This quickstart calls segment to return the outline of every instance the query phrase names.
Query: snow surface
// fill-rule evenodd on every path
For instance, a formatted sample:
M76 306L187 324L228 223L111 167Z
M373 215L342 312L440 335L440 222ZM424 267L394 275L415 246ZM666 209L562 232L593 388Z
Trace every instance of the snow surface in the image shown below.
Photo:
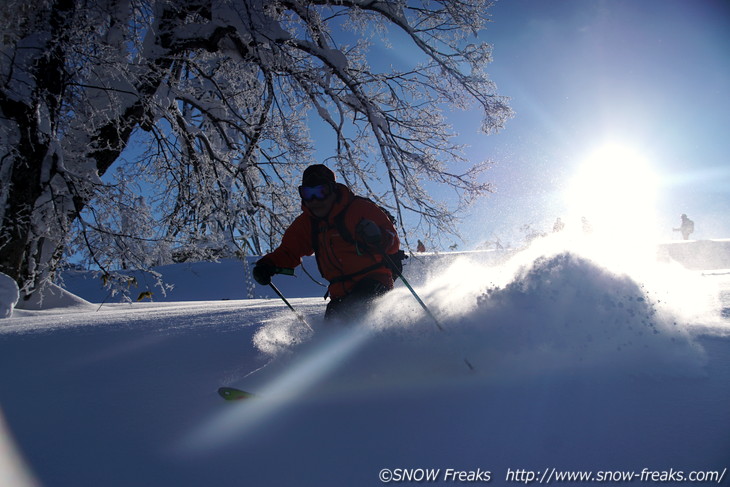
M0 321L0 396L6 427L0 429L0 485L103 486L377 486L383 468L398 476L402 469L440 469L435 485L467 485L444 476L447 468L470 471L475 482L477 472L489 471L492 485L507 485L509 472L565 470L594 471L724 471L730 464L730 274L721 268L705 273L634 249L633 259L593 247L547 239L501 263L495 253L431 255L408 259L406 275L445 328L440 332L401 283L357 324L335 327L322 324L323 290L304 276L274 278L294 306L315 327L313 334L276 298L250 298L244 264L185 264L167 268L167 279L177 285L164 299L194 295L186 301L112 302L95 279L71 274L64 285L87 300L72 307L15 311L13 317ZM226 402L216 395L219 386L235 386L258 394L252 401Z

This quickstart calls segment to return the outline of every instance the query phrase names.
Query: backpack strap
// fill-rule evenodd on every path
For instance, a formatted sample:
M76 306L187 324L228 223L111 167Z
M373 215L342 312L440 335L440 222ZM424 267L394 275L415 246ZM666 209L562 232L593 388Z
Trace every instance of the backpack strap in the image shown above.
M343 239L347 242L351 244L355 244L356 243L354 238L350 231L347 228L345 222L345 217L355 199L366 199L359 196L354 196L354 198L349 202L347 204L340 213L336 214L334 220L334 225L337 229Z
M360 270L353 273L336 277L329 282L332 284L339 283L348 281L353 279L358 276L366 274L372 271L386 266L385 262L380 262L364 268Z

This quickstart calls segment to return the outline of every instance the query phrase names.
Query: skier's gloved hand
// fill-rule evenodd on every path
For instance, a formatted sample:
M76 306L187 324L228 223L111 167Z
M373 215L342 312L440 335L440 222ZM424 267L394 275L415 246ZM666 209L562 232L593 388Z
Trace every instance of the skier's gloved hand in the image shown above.
M355 230L357 237L358 243L363 245L366 250L382 252L383 248L383 234L381 228L373 221L366 219L362 219L357 225Z
M264 285L269 285L271 282L271 277L277 273L277 268L272 263L264 259L260 259L262 260L257 261L253 269L252 273L254 278L259 284Z

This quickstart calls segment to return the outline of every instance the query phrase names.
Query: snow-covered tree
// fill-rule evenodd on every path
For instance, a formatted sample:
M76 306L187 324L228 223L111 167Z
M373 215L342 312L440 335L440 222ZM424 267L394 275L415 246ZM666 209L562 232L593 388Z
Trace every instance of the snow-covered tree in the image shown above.
M512 113L483 70L490 59L490 47L473 39L487 21L488 0L5 0L0 7L0 221L0 271L14 277L26 297L50 278L71 241L79 243L103 269L111 260L103 255L121 251L126 265L149 265L150 245L157 241L169 248L194 241L253 253L272 246L299 207L294 187L303 167L313 161L312 122L317 119L332 131L329 163L348 184L370 194L399 215L413 213L418 224L450 231L458 208L490 188L477 178L484 164L459 170L460 154L441 112L444 108L477 103L484 111L483 131L497 130ZM398 34L397 49L407 49L419 65L385 66L368 56L371 44ZM431 181L454 188L460 203L450 208L430 198L425 188Z

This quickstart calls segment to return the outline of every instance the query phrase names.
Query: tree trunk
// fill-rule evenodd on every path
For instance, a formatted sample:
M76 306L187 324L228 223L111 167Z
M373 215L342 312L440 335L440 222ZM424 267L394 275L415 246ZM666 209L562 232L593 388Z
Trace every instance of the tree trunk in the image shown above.
M16 101L0 90L0 114L14 125L15 143L0 160L0 168L10 173L8 183L3 189L7 193L0 196L0 204L6 203L1 217L0 246L0 271L15 279L21 291L21 299L27 299L52 277L63 254L64 245L72 224L86 206L93 191L92 182L83 180L59 167L58 143L59 119L67 75L65 68L67 60L63 40L74 12L73 1L56 2L50 15L47 49L39 54L28 68L28 74L35 83L30 100ZM94 162L99 178L113 164L126 147L135 127L152 123L147 105L167 76L173 59L169 37L179 12L172 14L166 11L160 16L157 43L164 47L155 59L147 60L148 72L139 75L135 88L137 99L127 107L109 107L118 114L90 133L82 133L77 144L87 146L88 152L80 157ZM66 167L82 161L63 161Z

